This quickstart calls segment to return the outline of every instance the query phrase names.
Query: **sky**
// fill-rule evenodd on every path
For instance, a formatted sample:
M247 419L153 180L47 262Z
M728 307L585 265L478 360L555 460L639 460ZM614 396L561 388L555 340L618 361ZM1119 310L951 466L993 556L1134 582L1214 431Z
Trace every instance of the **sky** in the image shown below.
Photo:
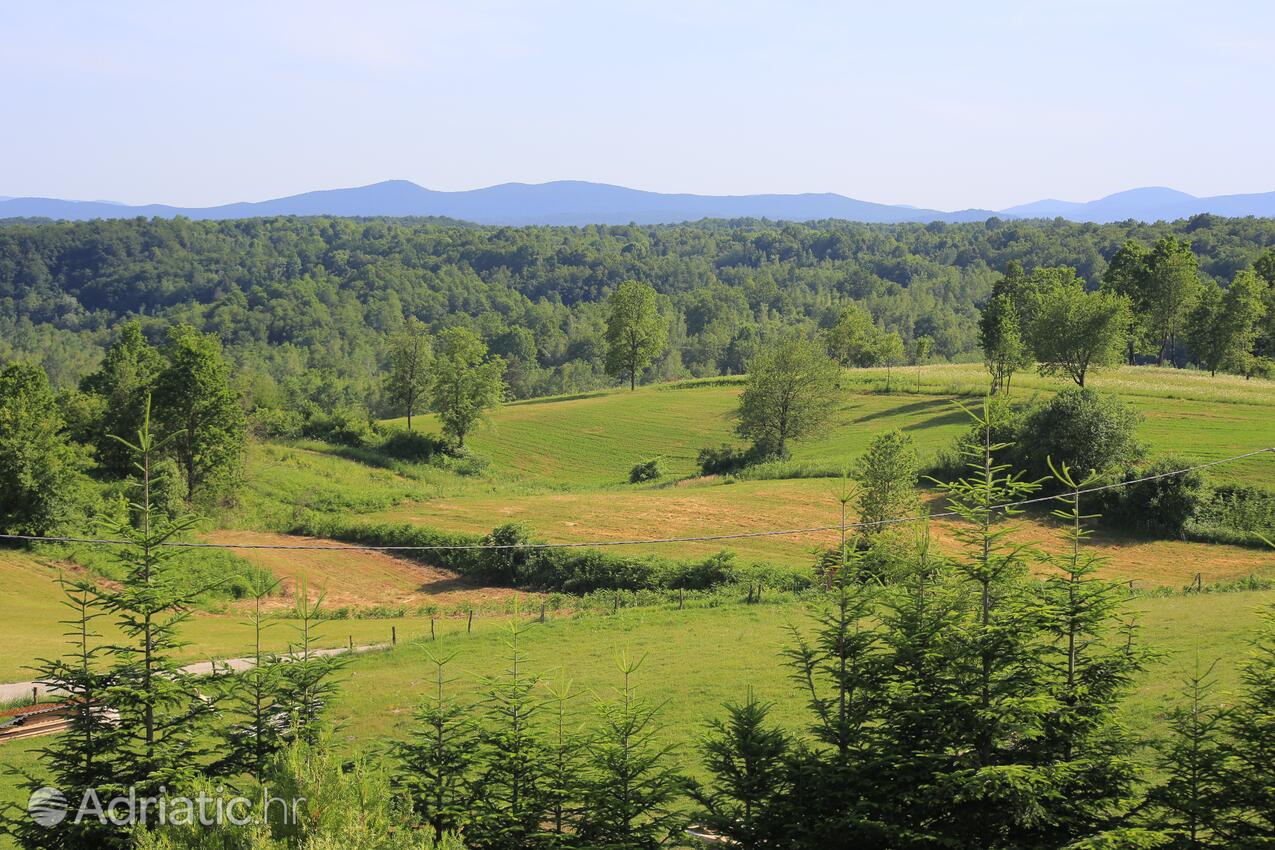
M1016 0L1012 2L815 2L563 0L171 2L9 2L0 7L0 75L6 82L0 122L0 194L202 206L401 178L446 191L514 181L591 180L657 191L716 194L835 192L865 200L948 209L999 208L1046 197L1083 201L1137 186L1162 185L1201 195L1275 191L1275 2L1224 0Z

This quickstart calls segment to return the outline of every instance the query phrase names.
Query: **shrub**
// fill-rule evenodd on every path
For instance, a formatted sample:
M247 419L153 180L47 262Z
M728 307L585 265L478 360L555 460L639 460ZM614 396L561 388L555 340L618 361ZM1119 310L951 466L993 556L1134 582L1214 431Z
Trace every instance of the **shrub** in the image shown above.
M248 424L253 435L260 439L292 439L301 436L305 423L304 417L298 411L273 408L257 408L250 415Z
M629 483L639 483L658 479L665 475L662 459L658 457L640 462L631 469L629 475Z
M1055 465L1067 464L1078 477L1087 475L1091 470L1101 473L1114 471L1138 462L1145 452L1135 437L1135 430L1140 421L1140 415L1114 395L1101 393L1089 388L1072 388L1060 392L1047 402L1028 411L1022 421L1013 451L1017 466L1031 479L1045 478L1051 474L1047 460L1052 458Z
M393 459L414 462L429 462L436 456L443 454L447 448L447 444L440 438L430 435L393 429L384 438L378 446L379 452Z
M1138 483L1108 491L1104 495L1102 510L1105 522L1132 530L1181 538L1185 536L1185 526L1198 510L1205 496L1204 478L1198 471ZM1127 469L1123 477L1130 479L1158 475L1187 467L1191 462L1178 458L1164 458L1145 467Z
M723 444L717 448L703 447L698 454L697 463L701 475L726 474L738 471L750 465L769 460L780 459L756 446L741 449L727 444Z
M374 433L367 412L360 408L348 405L339 407L329 413L317 413L309 418L302 429L302 435L306 437L332 443L354 447L362 447L370 445L374 439Z
M294 533L374 546L457 547L403 552L404 556L454 571L467 578L540 591L556 591L580 594L596 590L650 590L676 587L709 587L732 581L732 569L721 553L701 562L675 561L652 556L626 557L584 548L533 548L529 530L516 524L503 525L484 537L468 534L443 532L405 523L391 524L348 523L311 514L290 530ZM528 547L494 550L464 548L485 542Z
M1223 485L1214 488L1197 510L1195 518L1200 525L1225 529L1233 531L1275 536L1275 491L1247 485Z
M988 407L987 414L992 423L991 440L992 444L1012 444L993 454L995 463L1013 462L1014 444L1018 441L1022 427L1024 413L1013 405L1004 396L993 396L986 399ZM934 478L944 481L953 480L967 474L967 464L970 458L969 451L975 448L981 455L985 437L983 428L972 423L969 428L955 439L949 449L941 450L929 474ZM968 415L957 410L958 415L968 420Z

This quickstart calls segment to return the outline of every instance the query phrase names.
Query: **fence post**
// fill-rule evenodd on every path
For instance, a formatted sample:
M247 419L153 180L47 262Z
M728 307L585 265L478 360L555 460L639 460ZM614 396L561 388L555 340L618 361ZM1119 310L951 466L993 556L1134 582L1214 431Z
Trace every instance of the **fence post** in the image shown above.
M431 641L436 640L435 627L435 618L431 616L430 621L430 631Z
M397 642L396 626L392 625L391 630L391 642L392 646L396 646Z
M684 608L684 589L679 589L679 604L678 609L681 610Z
M467 634L471 634L472 632L473 615L474 613L471 607L468 612L467 630Z
M539 621L544 624L546 617L546 602L542 599L540 608L540 612Z
M33 686L32 691L32 704L34 705L38 704L38 686Z
M352 635L348 636L348 648L351 653L354 649L354 645Z

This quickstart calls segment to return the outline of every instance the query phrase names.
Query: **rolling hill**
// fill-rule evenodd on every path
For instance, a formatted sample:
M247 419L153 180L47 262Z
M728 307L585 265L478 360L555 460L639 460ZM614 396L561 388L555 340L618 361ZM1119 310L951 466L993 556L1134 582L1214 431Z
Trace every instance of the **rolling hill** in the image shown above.
M874 203L831 193L728 195L667 194L598 183L565 180L539 184L507 183L467 191L436 191L405 180L391 180L360 187L313 191L281 198L208 207L182 207L159 204L131 206L108 201L78 201L36 197L0 198L0 218L45 218L71 220L144 217L208 219L219 220L289 215L298 216L332 215L339 216L443 217L490 225L660 224L706 219L758 218L799 221L841 219L872 223L981 221L994 216L1013 218L1062 218L1088 222L1177 220L1205 212L1225 216L1275 216L1275 193L1202 197L1160 187L1133 189L1084 203L1048 199L999 210L971 209L949 212L909 206Z

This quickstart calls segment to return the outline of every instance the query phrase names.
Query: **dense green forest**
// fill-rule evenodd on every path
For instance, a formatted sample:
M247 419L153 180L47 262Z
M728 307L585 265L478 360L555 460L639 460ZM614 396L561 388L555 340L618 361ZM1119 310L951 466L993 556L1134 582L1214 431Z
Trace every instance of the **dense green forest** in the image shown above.
M804 224L743 220L664 226L482 227L441 220L283 218L209 222L157 219L61 223L14 221L0 227L0 359L38 359L55 387L69 388L95 368L121 319L138 316L150 341L163 342L169 325L183 321L220 336L248 401L269 407L322 392L324 407L348 402L385 414L396 407L380 377L392 357L388 339L413 315L435 333L455 324L468 325L506 365L505 379L513 397L580 391L616 383L606 368L607 296L627 279L653 285L668 328L667 346L641 377L646 380L740 373L762 340L791 325L830 328L850 300L864 305L881 328L899 333L909 353L920 336L932 339L931 356L958 360L978 357L980 308L1013 260L1028 269L1071 265L1090 289L1101 285L1110 261L1130 238L1148 247L1167 234L1186 240L1198 260L1201 277L1225 285L1275 244L1275 220L1199 217L1170 224L1078 224L1061 220L879 225L824 221Z

